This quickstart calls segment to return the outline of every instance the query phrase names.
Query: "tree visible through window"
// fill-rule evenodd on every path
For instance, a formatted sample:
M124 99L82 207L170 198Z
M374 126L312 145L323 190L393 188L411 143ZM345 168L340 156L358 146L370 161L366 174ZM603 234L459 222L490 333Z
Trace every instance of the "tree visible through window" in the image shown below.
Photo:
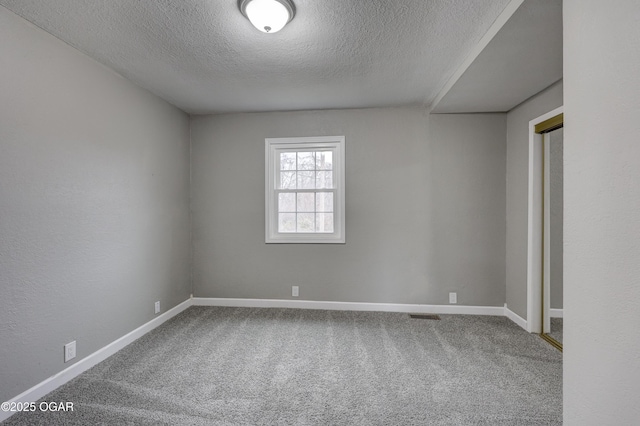
M267 183L266 206L267 242L344 242L344 137L324 137L320 138L291 138L267 139Z

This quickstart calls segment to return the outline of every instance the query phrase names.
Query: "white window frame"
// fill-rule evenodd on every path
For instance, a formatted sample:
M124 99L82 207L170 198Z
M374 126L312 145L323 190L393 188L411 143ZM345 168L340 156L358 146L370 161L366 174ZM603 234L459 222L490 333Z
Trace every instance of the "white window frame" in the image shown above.
M265 243L303 243L313 244L317 243L340 244L345 244L345 136L323 136L315 137L265 138ZM276 186L277 182L278 166L277 156L280 151L303 150L324 150L331 149L334 153L333 160L334 204L333 208L334 218L334 233L278 233L278 204Z

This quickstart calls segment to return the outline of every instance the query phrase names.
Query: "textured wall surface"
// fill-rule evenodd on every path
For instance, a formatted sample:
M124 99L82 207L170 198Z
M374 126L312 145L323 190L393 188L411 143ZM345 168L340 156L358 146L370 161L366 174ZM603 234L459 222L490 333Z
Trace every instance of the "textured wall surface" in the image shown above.
M563 309L563 129L559 129L549 133L550 141L550 242L550 307L553 309Z
M77 361L155 317L152 303L160 299L164 311L189 297L189 224L188 201L189 169L189 118L182 112L138 88L72 48L0 6L0 343L0 401L6 401L72 364L63 364L63 344L77 340Z
M429 116L421 108L402 108L282 113L237 114L195 117L192 121L192 194L194 263L194 296L290 299L292 285L300 285L300 299L343 301L447 304L449 291L457 291L459 304L500 306L504 303L505 215L505 114ZM264 139L268 137L317 136L343 134L346 138L346 245L266 245L264 239Z
M573 426L638 424L640 417L640 219L640 78L640 2L633 0L618 1L612 4L595 0L564 0L565 118L565 186L565 261L564 400L564 425Z
M218 112L367 107L422 103L437 92L506 6L510 0L430 0L376 1L346 0L295 0L297 14L288 26L276 34L262 34L238 11L237 0L182 0L178 1L84 0L0 0L1 4L116 70L136 83L189 112L207 113Z
M528 211L528 179L529 145L529 121L563 105L563 89L562 82L554 85L507 113L506 207L507 212L506 225L506 302L511 310L523 318L527 319L527 255Z

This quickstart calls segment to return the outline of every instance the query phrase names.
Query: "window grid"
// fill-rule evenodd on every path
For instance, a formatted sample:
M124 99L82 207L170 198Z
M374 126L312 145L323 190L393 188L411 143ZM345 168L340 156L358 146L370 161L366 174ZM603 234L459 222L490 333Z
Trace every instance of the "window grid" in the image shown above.
M330 233L334 232L333 222L334 224L334 202L335 192L323 189L314 191L276 191L278 203L278 232L285 233L299 233L303 232ZM304 227L304 222L308 222L312 220L311 226ZM304 198L312 198L312 200L305 203Z
M333 207L334 203L333 162L334 150L277 150L278 175L277 179L278 187L275 191L277 203L278 221L277 227L279 233L334 233ZM311 194L312 201L306 201L311 206L302 206L305 198L309 199ZM302 184L300 175L307 176L307 182ZM319 194L324 194L321 201L323 205L319 205ZM327 196L329 196L331 208L327 208ZM282 194L291 194L292 197L283 197Z

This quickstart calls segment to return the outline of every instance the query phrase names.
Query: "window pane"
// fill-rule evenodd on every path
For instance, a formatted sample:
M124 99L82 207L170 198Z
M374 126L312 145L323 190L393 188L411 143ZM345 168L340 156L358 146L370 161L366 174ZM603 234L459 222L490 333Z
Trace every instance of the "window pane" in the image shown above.
M296 233L296 213L280 213L279 215L278 232L283 233Z
M297 168L299 170L315 170L315 165L314 152L297 152L297 161L298 159Z
M325 151L323 152L316 152L316 170L333 170L333 153L330 151Z
M297 173L297 181L298 189L315 189L315 172L311 171L302 171Z
M315 197L315 193L297 193L297 212L315 212L315 203L314 201Z
M279 189L296 189L296 177L297 173L295 171L293 172L280 172L280 182Z
M316 194L316 212L333 212L333 193L320 192Z
M284 153L280 153L280 170L296 170L296 153L294 152L282 152Z
M296 202L295 193L279 193L278 196L278 212L296 212Z
M334 231L334 227L333 218L334 218L333 213L317 213L316 216L316 229L315 227L316 232L321 233L325 232L326 233L330 233Z
M316 184L316 188L333 188L333 172L331 171L319 171L318 173L317 171Z
M315 228L314 224L315 214L313 213L297 213L297 232L313 233Z

